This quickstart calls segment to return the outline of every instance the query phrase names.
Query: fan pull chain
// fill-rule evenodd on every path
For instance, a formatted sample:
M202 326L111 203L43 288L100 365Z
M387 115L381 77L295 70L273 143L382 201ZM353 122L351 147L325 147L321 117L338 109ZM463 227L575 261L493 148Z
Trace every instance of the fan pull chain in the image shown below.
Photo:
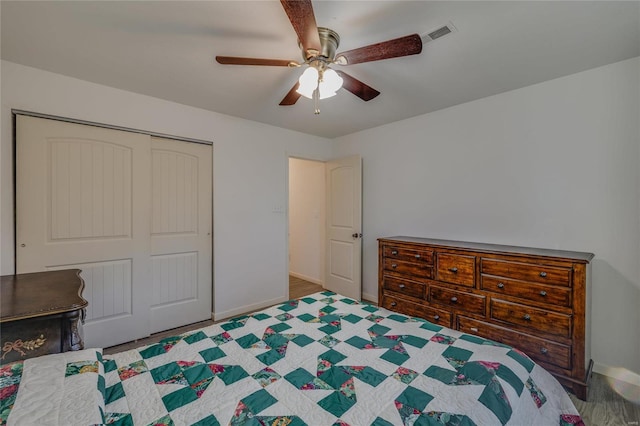
M320 114L319 101L319 89L317 86L313 93L314 110L314 114L318 115Z

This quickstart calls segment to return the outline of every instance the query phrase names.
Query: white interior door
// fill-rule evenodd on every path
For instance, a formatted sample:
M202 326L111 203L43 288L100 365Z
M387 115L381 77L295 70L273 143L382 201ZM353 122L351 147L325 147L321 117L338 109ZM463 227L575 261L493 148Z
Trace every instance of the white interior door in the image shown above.
M212 146L157 138L151 139L152 174L151 256L152 274L151 313L151 333L156 332L211 318L212 294L212 152Z
M150 268L150 224L148 219L150 211L150 138L146 135L17 115L16 206L17 273L21 273L70 268L80 268L85 282L83 297L89 301L84 329L85 347L109 346L149 335L149 300L150 283L147 278Z
M17 115L16 203L17 273L72 268L81 269L85 285L83 296L89 302L84 330L85 347L106 347L145 337L151 333L211 318L212 292L212 146L152 138L148 135Z
M360 156L352 156L333 160L326 163L327 191L327 207L326 248L327 252L326 261L325 288L332 291L357 300L361 299L362 205L362 162Z

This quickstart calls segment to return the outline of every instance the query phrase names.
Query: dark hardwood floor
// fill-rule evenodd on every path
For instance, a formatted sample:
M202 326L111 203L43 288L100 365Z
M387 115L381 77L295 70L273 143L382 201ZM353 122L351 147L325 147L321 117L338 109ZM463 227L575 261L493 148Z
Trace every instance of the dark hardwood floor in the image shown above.
M569 394L587 426L640 426L640 388L623 382L619 382L597 373L593 373L589 394L589 402L584 402ZM155 334L147 338L104 349L105 355L132 349L157 342L166 337L177 335L213 324L215 321L209 320ZM303 297L323 290L322 286L297 278L289 276L289 295L291 299Z
M599 425L614 426L627 426L640 424L640 387L616 380L597 373L593 373L589 389L588 402L582 401L578 399L573 395L569 394L574 404L580 413L586 425L601 426Z
M289 276L289 297L292 299L303 297L307 295L322 291L323 291L323 286L309 282L302 279L291 276Z

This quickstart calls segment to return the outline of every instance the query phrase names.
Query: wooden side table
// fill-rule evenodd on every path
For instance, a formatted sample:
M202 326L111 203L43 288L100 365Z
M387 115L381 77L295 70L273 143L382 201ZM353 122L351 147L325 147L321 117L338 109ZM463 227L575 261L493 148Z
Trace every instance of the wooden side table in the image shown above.
M82 331L82 326L85 316L85 307L89 304L81 295L84 288L79 269L64 270L0 276L0 364L6 363L47 354L83 349L84 345Z

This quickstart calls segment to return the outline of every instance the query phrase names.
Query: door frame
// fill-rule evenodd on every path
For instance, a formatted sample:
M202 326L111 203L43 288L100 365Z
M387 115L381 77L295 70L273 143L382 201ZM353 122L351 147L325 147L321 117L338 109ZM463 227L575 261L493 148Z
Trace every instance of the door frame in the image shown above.
M325 157L306 154L300 154L289 152L285 152L285 187L286 207L285 246L285 277L286 277L284 289L286 300L290 300L289 289L290 255L289 233L290 223L290 216L289 218L290 207L289 203L290 199L289 189L290 179L289 173L290 163L289 159L295 159L319 162L325 164L330 160ZM323 254L323 262L322 269L323 281L322 286L324 289L324 271L326 263L326 259ZM323 238L326 237L326 229Z
M12 116L14 123L14 145L15 143L15 116L20 115L48 119L65 122L92 126L123 131L148 135L154 137L177 140L178 141L195 143L209 145L214 145L214 141L172 135L146 130L139 129L116 125L85 120L48 114L40 113L31 111L16 109L11 109Z
M286 199L285 220L285 259L284 265L285 269L285 275L284 292L286 300L290 300L289 289L290 255L289 233L290 221L289 216L290 208L289 204L290 196L289 191L290 177L289 175L290 159L296 159L319 162L324 164L326 174L326 164L331 161L334 157L324 157L319 155L307 154L300 154L293 152L285 152L285 194ZM322 275L323 279L322 286L324 290L326 283L326 266L327 262L326 251L326 246L323 246L323 256ZM361 281L363 276L362 271L364 251L364 244L361 248L360 270L361 268ZM325 232L323 238L325 243L328 232L325 226ZM328 201L325 198L325 207ZM327 212L325 209L325 222ZM361 210L361 215L364 213Z

